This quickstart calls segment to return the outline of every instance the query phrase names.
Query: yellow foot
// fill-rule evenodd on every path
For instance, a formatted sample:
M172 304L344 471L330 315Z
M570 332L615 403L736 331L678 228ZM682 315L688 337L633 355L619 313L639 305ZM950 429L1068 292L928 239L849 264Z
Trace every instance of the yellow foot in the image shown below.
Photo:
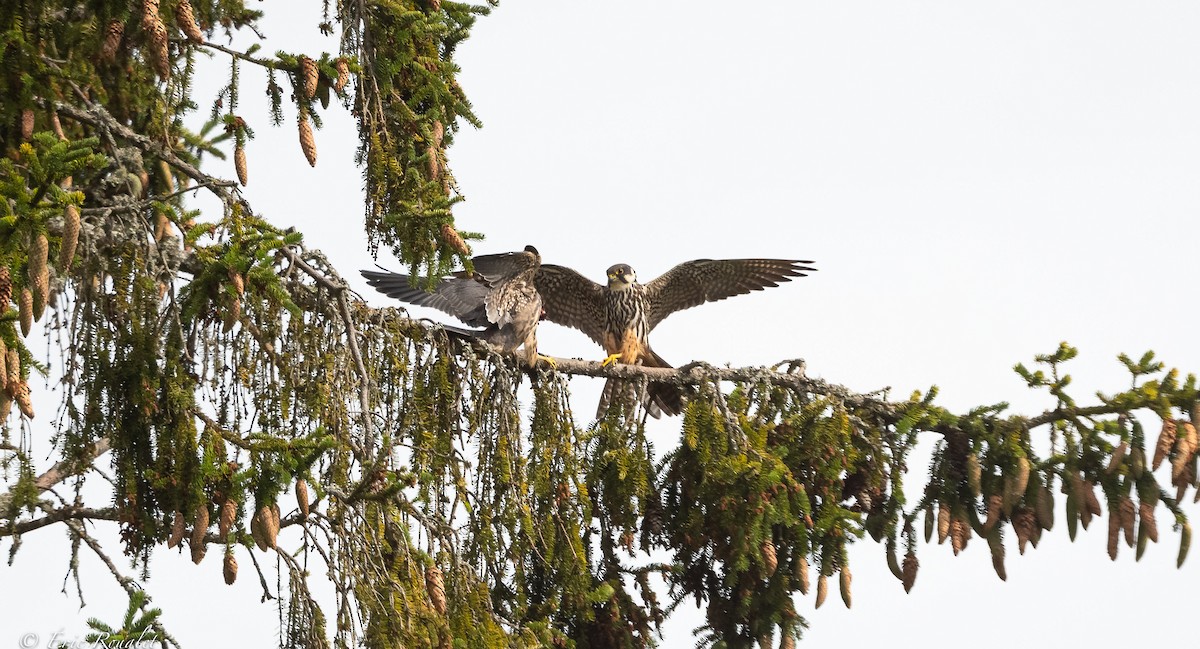
M549 364L552 369L557 370L556 361L551 357L539 354L537 354L536 358Z
M602 367L606 367L616 362L623 356L619 353L608 355L608 357L602 362Z

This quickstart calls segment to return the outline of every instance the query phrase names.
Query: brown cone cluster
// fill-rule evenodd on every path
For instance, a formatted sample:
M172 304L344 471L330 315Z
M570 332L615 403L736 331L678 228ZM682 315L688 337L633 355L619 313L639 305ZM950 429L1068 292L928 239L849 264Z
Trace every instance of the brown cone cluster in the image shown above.
M179 29L187 36L188 40L194 43L200 43L204 41L204 37L197 23L194 11L189 0L179 0L175 8L177 21Z
M231 498L226 498L222 503L219 513L218 524L218 534L221 542L227 542L229 533L236 519L237 507L237 503Z
M280 515L278 505L264 506L259 509L251 520L251 534L257 545L263 551L276 547L277 536L280 528Z
M1177 426L1173 419L1167 418L1163 420L1155 451L1151 465L1151 470L1157 470L1170 451L1174 446L1177 434Z
M906 593L911 591L918 573L919 566L919 562L914 552L909 550L904 559L902 565L902 582Z

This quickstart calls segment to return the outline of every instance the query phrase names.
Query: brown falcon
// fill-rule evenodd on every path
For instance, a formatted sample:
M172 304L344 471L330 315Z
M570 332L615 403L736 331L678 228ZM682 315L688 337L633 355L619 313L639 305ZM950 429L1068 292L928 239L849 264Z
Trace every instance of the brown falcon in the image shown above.
M533 281L540 265L540 256L534 246L526 246L524 251L480 256L472 258L473 274L462 271L439 280L431 292L413 285L409 276L390 272L360 271L370 285L386 295L411 304L435 308L454 316L470 326L482 328L475 331L445 327L449 330L479 338L508 352L514 352L522 345L526 362L532 366L537 360L536 328L542 313L542 301Z
M536 274L535 284L541 296L545 319L581 330L604 348L609 355L604 364L619 362L650 367L672 367L649 347L648 334L671 313L705 303L764 289L815 270L808 261L764 259L709 260L703 259L682 263L645 285L639 284L632 268L626 264L618 264L607 269L607 285L596 284L570 268L543 264ZM671 416L682 412L682 394L678 386L652 382L649 388L650 414L657 416L657 408ZM603 417L608 398L618 384L609 379L596 417Z

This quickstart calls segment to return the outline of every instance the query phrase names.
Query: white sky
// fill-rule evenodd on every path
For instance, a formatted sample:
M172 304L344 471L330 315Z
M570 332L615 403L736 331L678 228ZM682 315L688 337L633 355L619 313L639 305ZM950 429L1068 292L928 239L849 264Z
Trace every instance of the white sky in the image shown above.
M459 53L462 82L486 128L461 132L449 160L468 201L458 208L459 228L487 233L477 252L508 251L535 244L547 262L570 265L598 281L609 264L627 261L646 282L680 261L701 257L776 257L814 259L821 272L783 287L677 314L652 334L653 345L668 361L752 365L803 356L813 374L864 392L892 385L894 398L938 384L941 404L957 410L1007 400L1021 413L1037 413L1052 403L1025 389L1010 367L1067 340L1083 352L1072 365L1077 399L1128 385L1115 355L1154 349L1169 365L1200 372L1196 271L1200 237L1200 5L1182 2L765 2L737 3L507 1L481 22ZM1174 569L1177 541L1160 507L1161 541L1136 565L1128 547L1114 564L1105 555L1106 518L1070 545L1062 525L1022 558L1010 542L1007 584L996 579L984 541L978 539L954 562L948 545L923 547L917 587L907 596L885 567L882 547L867 540L853 551L854 609L846 612L836 595L814 613L811 596L800 601L810 646L951 638L981 648L1074 642L1103 646L1179 641L1192 612L1200 559ZM317 169L304 163L292 118L281 128L270 127L257 75L244 67L242 114L259 135L248 147L251 203L275 224L298 226L375 305L387 303L358 280L356 269L371 267L361 223L361 176L352 159L357 139L349 112L332 106L317 137ZM271 604L261 604L245 550L238 549L243 576L232 589L221 581L217 547L199 568L174 553L159 553L147 587L185 647L210 646L217 628L225 645L271 646L277 628ZM28 534L15 566L0 571L0 645L29 633L82 637L87 616L117 621L126 601L94 558L82 555L89 607L59 593L68 544L59 528ZM314 54L337 46L316 32L320 3L264 2L267 48ZM546 325L538 332L543 353L599 359L603 352L581 334ZM692 647L690 631L703 617L686 603L668 625L664 647ZM197 86L200 104L226 79L219 60ZM600 382L575 379L578 410L589 413ZM927 468L921 459L911 464L909 494L918 492ZM673 443L676 420L655 430L660 450ZM37 449L48 454L46 421L33 426ZM99 526L115 557L120 551L109 526ZM732 327L749 333L735 340L718 333Z

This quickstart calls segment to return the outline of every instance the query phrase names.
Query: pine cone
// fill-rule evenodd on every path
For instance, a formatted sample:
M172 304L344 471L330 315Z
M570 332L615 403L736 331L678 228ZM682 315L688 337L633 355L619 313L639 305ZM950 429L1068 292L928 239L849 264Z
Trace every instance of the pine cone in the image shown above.
M1139 510L1140 526L1146 533L1150 541L1158 543L1158 534L1155 516L1155 506L1151 503L1142 500L1139 504Z
M942 501L939 505L937 521L938 544L942 544L948 537L951 529L951 514L949 505Z
M847 609L851 608L852 601L851 588L851 583L852 577L850 569L848 565L843 565L840 572L839 588L841 597Z
M153 20L157 19L159 10L159 0L143 0L143 11L142 20L144 25L149 25Z
M167 232L171 223L165 213L159 210L155 210L155 228L154 237L156 242L160 242Z
M241 312L241 299L235 294L229 299L229 306L224 316L223 323L223 332L227 333L231 331L240 318Z
M1119 543L1121 528L1121 522L1119 512L1115 511L1110 511L1109 519L1107 545L1108 554L1111 560L1115 561L1118 555Z
M300 70L300 75L305 99L310 99L316 96L319 78L319 71L316 61L302 54L299 58Z
M266 520L270 518L271 513L268 507L261 507L254 515L251 520L250 528L252 537L258 547L262 551L267 551L271 546L268 542L267 536L264 528Z
M236 581L238 565L231 549L225 553L223 568L223 574L224 580L227 585L231 585Z
M206 553L206 548L205 537L210 520L207 503L202 502L198 506L189 543L191 552L191 558L195 564L200 564Z
M337 73L337 77L334 86L335 91L340 95L348 83L350 74L347 60L343 57L339 57L335 62L335 66Z
M796 563L793 577L798 581L799 589L802 594L807 594L810 586L808 561L805 555L800 555Z
M444 138L444 127L440 121L435 120L431 128L432 136L432 140L427 151L427 160L429 168L429 177L434 180L441 178L442 162L441 164L442 146Z
M441 234L444 241L457 252L464 256L468 256L472 253L470 249L462 238L451 224L447 223L441 226Z
M1036 518L1040 527L1048 532L1053 528L1054 518L1054 505L1052 491L1044 485L1038 492L1035 508Z
M10 272L7 266L0 266L0 312L7 311L9 305L11 304L13 295L13 286Z
M13 401L7 390L0 391L0 421L6 421L11 413Z
M315 167L317 156L317 152L311 126L308 122L306 112L302 110L298 119L299 139L303 152L310 165Z
M39 232L34 236L29 251L28 263L29 279L33 292L32 314L35 321L39 321L43 314L49 297L48 253L48 241L45 234Z
M295 488L295 495L300 513L303 518L307 519L310 513L310 507L309 492L307 484L303 478L299 478L296 483Z
M281 526L281 514L277 502L267 510L264 522L264 533L269 546L273 548L277 546L277 536Z
M65 141L68 139L66 136L61 124L57 111L52 109L50 113L50 118L52 130L60 140ZM69 187L70 185L66 183L65 187Z
M1134 479L1140 479L1144 473L1146 462L1145 453L1140 445L1131 449L1129 456L1130 473Z
M7 375L6 387L9 395L14 397L18 385L23 382L19 353L17 349L7 349L6 367Z
M1151 465L1151 470L1157 470L1175 443L1177 433L1177 429L1175 421L1169 418L1164 418L1162 422L1162 426Z
M972 452L967 455L967 471L968 485L972 494L976 497L981 496L981 484L982 468L978 457L976 453Z
M778 563L777 558L776 549L772 541L768 539L763 541L760 547L760 555L768 578L774 574L777 568Z
M1032 542L1036 548L1037 536L1040 529L1038 525L1036 516L1033 511L1026 508L1019 508L1013 513L1012 526L1018 538L1019 553L1024 554L1027 544Z
M914 552L910 550L906 555L903 561L902 568L903 578L902 582L906 593L910 592L915 582L919 567L919 562Z
M1123 496L1119 502L1118 516L1121 528L1123 529L1126 542L1129 547L1133 547L1135 543L1135 524L1137 516L1136 507L1132 499L1128 496Z
M9 375L7 368L8 352L7 347L2 339L0 339L0 391L7 393Z
M219 514L218 527L219 539L223 542L227 542L229 533L236 519L237 508L237 504L235 500L231 498L226 498L222 503Z
M991 554L993 567L997 575L1002 581L1006 581L1007 577L1005 565L1005 550L999 530L996 530L986 536Z
M827 596L827 579L826 575L822 574L818 576L815 604L814 608L820 608Z
M189 41L196 43L202 43L204 39L203 35L197 24L193 8L190 4L189 0L178 0L175 10L177 23L180 29L187 37Z
M26 108L21 111L20 123L22 140L27 141L31 140L34 131L35 123L35 115L33 109Z
M70 268L77 246L81 223L79 210L76 206L68 204L64 211L64 220L59 258L59 267L65 271Z
M183 539L185 532L185 524L182 512L176 510L173 515L172 529L167 541L167 548L175 548Z
M147 27L147 31L149 39L149 52L150 58L159 77L165 80L169 78L171 72L169 51L168 47L169 41L169 33L162 21L156 15L153 20Z
M1115 473L1120 467L1128 451L1129 447L1127 442L1123 441L1114 449L1106 469L1106 473L1110 475Z
M1185 522L1182 526L1180 537L1180 546L1177 558L1177 568L1182 566L1187 556L1191 541L1191 531L1190 524Z
M993 494L987 497L987 508L986 517L983 526L984 531L987 532L994 528L996 524L1000 519L1003 498L997 494Z
M100 52L100 59L107 61L112 61L115 57L117 51L121 43L125 26L123 22L119 20L113 19L108 22L105 29L105 35Z
M426 585L432 603L434 608L439 614L444 615L447 613L447 600L442 571L435 565L431 565L426 569L425 574Z
M29 288L25 287L21 291L19 302L19 318L22 335L27 337L31 330L33 322L33 295Z
M968 524L957 516L951 518L949 534L954 555L957 555L966 548L970 537L970 528Z
M27 382L23 380L18 382L12 397L18 406L21 412L27 419L34 419L34 413L31 400L29 387Z
M234 155L235 169L239 182L242 186L246 186L248 182L248 174L245 150L243 146L239 144L235 148Z
M1172 460L1172 475L1173 479L1182 474L1195 455L1198 442L1196 429L1190 421L1181 420L1177 421L1177 434L1175 446L1175 454Z

